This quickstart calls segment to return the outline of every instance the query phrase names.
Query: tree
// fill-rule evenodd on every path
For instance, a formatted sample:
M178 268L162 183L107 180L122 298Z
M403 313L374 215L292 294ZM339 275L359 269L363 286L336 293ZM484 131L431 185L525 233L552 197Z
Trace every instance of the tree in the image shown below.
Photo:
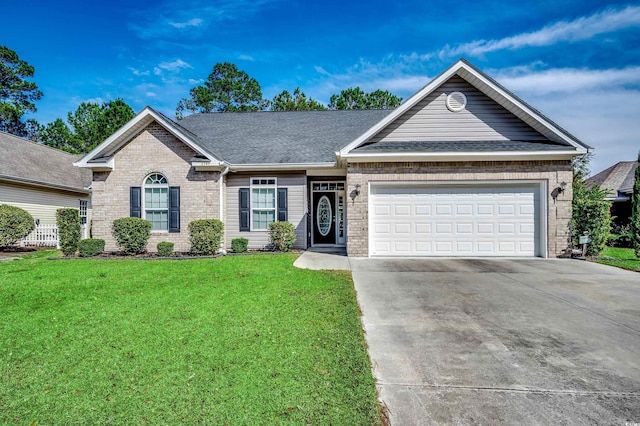
M20 59L16 52L4 46L0 46L0 131L11 133L23 137L33 137L31 130L35 122L32 119L30 124L22 120L24 114L36 111L35 102L39 100L43 95L34 82L25 79L33 77L35 69L25 61Z
M238 69L236 65L229 63L217 63L203 85L197 86L190 90L191 98L180 100L176 109L176 118L181 119L185 111L195 112L242 112L263 110L268 107L268 102L263 99L260 85L256 79L251 77L245 72Z
M329 108L336 110L345 110L386 109L393 109L400 105L402 98L385 91L379 89L369 93L364 92L360 87L355 87L342 90L340 93L332 95L330 98Z
M275 96L271 102L271 111L297 111L320 110L327 110L327 107L319 102L311 98L307 98L304 92L298 87L294 90L293 95L285 89L279 94Z
M640 150L638 153L638 159L636 164L634 185L633 187L632 200L631 229L632 233L633 247L636 255L640 260Z
M133 109L123 100L118 99L100 104L88 102L81 103L75 112L69 112L67 118L69 125L59 118L40 129L38 138L41 143L72 153L83 154L89 152L135 116Z
M610 202L603 199L608 195L608 191L596 185L589 186L586 181L589 171L588 164L593 154L587 154L572 159L573 178L572 220L573 242L577 247L580 238L586 231L592 239L587 248L587 256L597 256L603 250L610 233L611 225Z

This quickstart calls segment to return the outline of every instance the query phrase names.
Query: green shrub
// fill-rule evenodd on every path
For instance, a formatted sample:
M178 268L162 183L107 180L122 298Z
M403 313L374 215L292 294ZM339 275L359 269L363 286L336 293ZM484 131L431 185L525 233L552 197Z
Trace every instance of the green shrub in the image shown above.
M286 221L284 222L273 222L269 224L268 228L269 240L274 249L286 252L289 251L296 241L296 237L294 225Z
M604 249L608 240L611 228L610 203L611 202L586 198L574 200L573 218L574 244L579 247L578 238L588 232L591 241L587 246L587 256L598 256Z
M607 244L612 247L632 248L632 243L633 235L630 228L629 224L624 225L612 223L611 228L611 232L608 239Z
M129 217L113 220L112 230L112 234L115 239L117 244L125 254L131 255L145 252L148 241L150 237L152 225L151 222L140 218Z
M94 239L90 238L88 239L80 240L78 243L78 251L80 257L92 257L104 252L105 240L101 239Z
M220 248L222 238L224 229L224 225L221 221L214 219L202 219L200 220L195 220L189 223L188 228L190 234L191 248L191 252L195 254L206 255L211 255L216 253Z
M79 214L79 210L74 208L61 208L56 211L56 222L58 229L60 247L63 253L68 256L75 254L78 249L78 243L81 237L81 224Z
M246 252L248 248L248 239L244 238L236 238L232 240L231 245L233 252L238 253Z
M173 256L174 252L174 243L170 242L161 242L157 244L157 249L158 255L164 257L168 257Z
M30 234L35 229L35 222L32 216L26 211L18 207L7 205L0 205L0 247L13 245Z

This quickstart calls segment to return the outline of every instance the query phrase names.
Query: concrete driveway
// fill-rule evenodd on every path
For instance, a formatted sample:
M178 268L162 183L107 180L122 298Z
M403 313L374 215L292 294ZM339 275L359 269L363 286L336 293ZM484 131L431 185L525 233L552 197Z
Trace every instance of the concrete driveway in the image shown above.
M576 260L510 259L483 260L473 259L430 259L426 260L351 259L350 264L363 315L367 339L381 398L389 408L392 425L463 424L640 424L640 274Z

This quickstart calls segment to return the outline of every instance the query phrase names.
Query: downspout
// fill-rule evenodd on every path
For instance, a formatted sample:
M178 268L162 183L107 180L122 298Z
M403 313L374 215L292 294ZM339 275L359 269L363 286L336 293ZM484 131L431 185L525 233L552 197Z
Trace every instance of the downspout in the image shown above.
M220 221L224 223L224 178L230 170L230 166L226 166L224 170L220 173L219 182L219 213ZM221 253L226 255L226 249L225 251L226 243L226 225L223 233L222 242Z

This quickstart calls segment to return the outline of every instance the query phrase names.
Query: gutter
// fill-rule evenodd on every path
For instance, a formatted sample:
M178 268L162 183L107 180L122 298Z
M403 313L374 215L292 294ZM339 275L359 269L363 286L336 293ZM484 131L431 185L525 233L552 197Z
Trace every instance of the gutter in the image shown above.
M62 185L51 184L47 183L24 178L17 177L4 175L0 175L0 180L8 181L12 182L29 184L40 187L47 188L62 190L82 194L89 194L92 192L86 188L81 188L73 187Z

